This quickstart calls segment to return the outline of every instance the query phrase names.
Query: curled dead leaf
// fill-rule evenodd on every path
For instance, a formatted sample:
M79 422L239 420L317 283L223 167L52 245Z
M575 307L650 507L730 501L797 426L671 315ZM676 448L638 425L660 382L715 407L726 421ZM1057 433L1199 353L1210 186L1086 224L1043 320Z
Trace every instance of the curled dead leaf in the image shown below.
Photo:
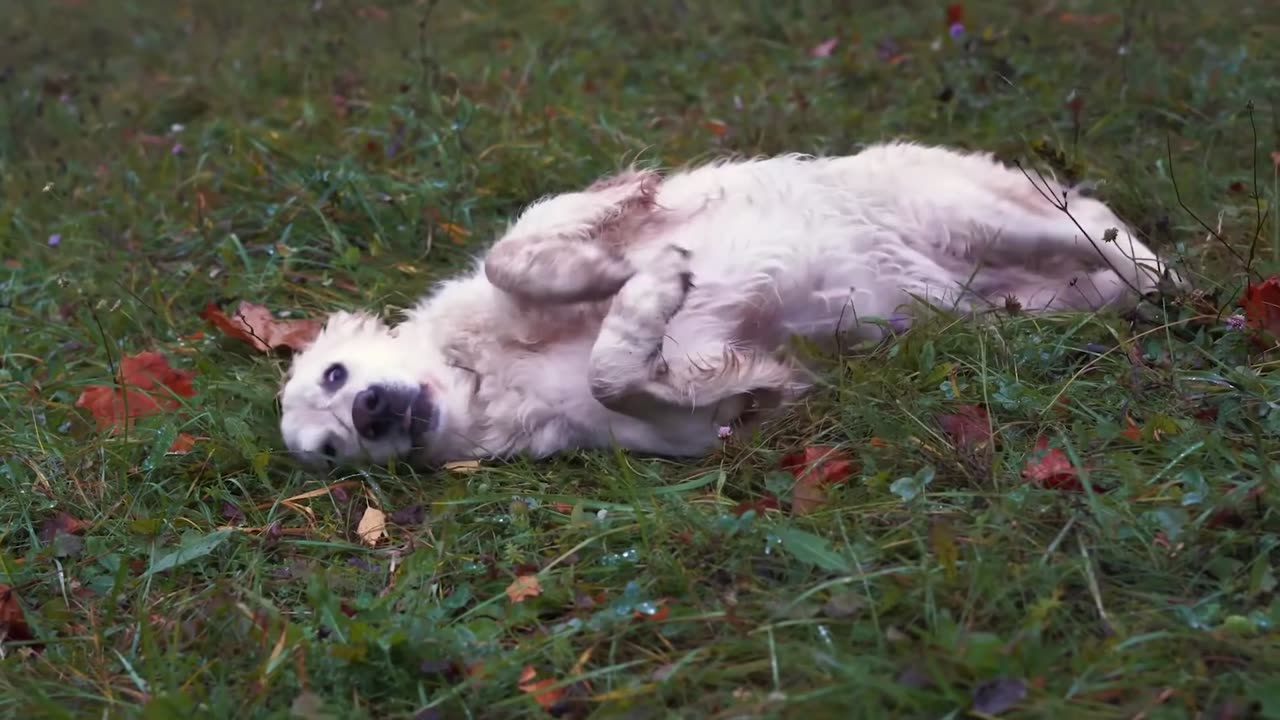
M512 603L522 603L528 598L540 596L542 590L539 579L536 575L519 575L506 589L506 594Z
M322 320L310 318L283 320L277 319L269 309L264 306L242 300L233 314L229 316L211 302L201 311L201 317L219 329L227 336L248 343L261 353L284 347L296 352L305 349L321 331L323 324Z
M362 542L370 546L375 546L385 534L386 524L386 515L377 508L371 506L366 508L357 526L357 535Z
M845 451L829 446L818 445L807 447L801 451L785 455L780 462L781 469L792 474L797 479L792 498L792 515L802 515L813 512L825 502L825 487L845 482L852 472L853 460Z

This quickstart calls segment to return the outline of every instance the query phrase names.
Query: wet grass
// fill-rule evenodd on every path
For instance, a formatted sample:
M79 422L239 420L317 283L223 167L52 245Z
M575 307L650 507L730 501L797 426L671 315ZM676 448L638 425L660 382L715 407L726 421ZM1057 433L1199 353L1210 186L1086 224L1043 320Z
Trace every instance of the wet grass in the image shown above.
M964 35L952 38L938 3L910 2L839 12L823 3L548 2L246 3L52 0L9 7L0 91L0 404L0 581L10 588L0 607L0 709L12 717L631 717L958 717L976 708L1015 717L1280 718L1276 488L1280 389L1273 358L1227 322L1244 281L1280 268L1280 231L1268 214L1280 196L1272 152L1280 149L1280 93L1273 49L1280 13L1262 3L1228 2L1168 12L1142 2L967 2ZM206 305L245 297L299 317L350 307L399 307L473 255L522 205L542 194L579 187L637 157L671 166L729 153L843 152L896 136L977 148L1100 183L1098 192L1183 266L1209 297L1193 304L1150 303L1134 314L1031 318L1001 311L988 327L939 315L888 346L852 351L789 419L694 465L603 452L426 475L398 469L322 477L300 471L281 452L274 395L288 360L219 339L198 315ZM119 434L102 433L75 402L85 386L108 383L121 357L152 349L196 376L194 397ZM794 515L795 478L779 469L781 456L814 445L838 446L853 459L851 474L812 513ZM1045 436L1088 478L1081 492L1040 487L1022 476ZM992 443L957 447L941 419L975 403L989 409ZM369 548L354 533L369 504L392 516L386 539ZM518 575L536 575L542 594L514 604L505 591ZM558 700L545 710L525 688L547 678ZM166 453L180 432L200 438L189 454ZM839 39L828 58L808 52L831 36ZM35 639L21 642L17 607Z

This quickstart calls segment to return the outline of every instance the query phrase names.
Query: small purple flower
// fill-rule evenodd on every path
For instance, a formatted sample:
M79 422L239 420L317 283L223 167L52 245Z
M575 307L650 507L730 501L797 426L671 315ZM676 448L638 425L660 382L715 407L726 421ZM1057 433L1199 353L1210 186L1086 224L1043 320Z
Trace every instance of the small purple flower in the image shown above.
M184 151L184 146L180 143L175 143L171 149L171 154L175 156L181 155Z
M949 32L950 36L957 39L964 35L965 29L963 23L957 22L950 25Z
M718 435L720 439L726 439L732 435L732 426L720 426L718 429Z
M51 247L56 247L61 244L62 236L56 233L52 234L48 237L47 244Z
M1245 327L1247 322L1246 317L1242 314L1231 315L1226 320L1227 329L1235 331L1243 330Z

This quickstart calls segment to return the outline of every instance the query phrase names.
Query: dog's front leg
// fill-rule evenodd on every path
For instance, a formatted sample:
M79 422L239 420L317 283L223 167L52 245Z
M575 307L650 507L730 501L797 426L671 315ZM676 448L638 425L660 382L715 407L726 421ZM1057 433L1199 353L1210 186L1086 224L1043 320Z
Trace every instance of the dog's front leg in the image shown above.
M654 208L654 196L659 183L658 174L648 171L629 171L599 181L583 191L552 196L529 207L506 234L490 250L485 259L485 273L490 282L514 296L533 303L559 304L603 300L614 295L636 272L623 253L629 232L637 227Z
M664 358L663 349L670 320L681 310L694 281L688 269L689 253L683 249L669 245L628 281L614 297L590 356L589 381L593 396L611 410L638 418L657 421L674 410L687 412L703 408L715 408L717 422L728 425L748 415L776 407L794 388L794 368L770 356L735 348L726 343L718 345L700 342L698 352L689 347Z

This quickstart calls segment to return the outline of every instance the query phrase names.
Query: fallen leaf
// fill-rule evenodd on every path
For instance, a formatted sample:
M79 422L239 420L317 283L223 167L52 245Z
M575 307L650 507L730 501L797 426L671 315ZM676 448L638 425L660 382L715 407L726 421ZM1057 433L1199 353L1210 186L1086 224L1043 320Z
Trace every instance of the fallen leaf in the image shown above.
M728 131L728 125L722 121L713 119L705 121L704 127L718 137L722 137L726 135Z
M0 584L0 639L8 641L28 642L35 639L27 623L23 610L13 589L8 585Z
M1280 336L1280 276L1274 275L1259 283L1252 283L1247 286L1239 304L1243 308L1246 320L1251 327L1265 331L1273 335Z
M563 687L550 690L545 689L555 684L556 680L549 678L537 680L537 671L531 666L526 666L521 673L518 686L521 691L534 696L535 702L544 709L550 709L559 702L564 693Z
M1063 12L1059 14L1058 18L1063 24L1089 26L1095 27L1112 23L1120 20L1120 16L1115 14L1079 14L1068 12Z
M1141 442L1143 438L1142 428L1130 417L1126 415L1125 419L1126 427L1121 431L1120 435L1125 438L1135 442Z
M951 439L954 445L959 448L971 448L989 444L993 438L988 412L984 407L973 405L963 405L956 408L954 413L939 416L938 421L942 429Z
M463 474L474 472L482 468L482 466L479 460L467 460L463 461L456 461L445 463L442 467L446 470Z
M999 677L981 684L973 690L973 711L988 715L999 715L1011 709L1025 698L1027 693L1027 686L1022 680L1010 677Z
M167 454L175 455L186 454L192 450L197 440L194 436L186 433L179 433L168 450Z
M733 509L732 514L736 517L740 517L748 511L755 511L756 515L760 516L764 515L767 510L776 510L780 507L778 499L774 494L767 494L759 500L751 501L744 501L740 503Z
M835 619L846 619L856 615L866 608L867 602L865 596L853 591L845 590L832 595L822 607L820 612L827 617Z
M512 603L522 603L528 598L540 596L542 590L539 580L536 575L519 575L506 589L506 594Z
M42 543L51 543L59 533L78 534L88 527L88 523L84 522L65 512L58 512L57 514L45 520L41 525L36 535Z
M819 58L829 57L831 55L838 43L838 37L832 37L813 47L809 51L810 57Z
M95 418L99 429L110 429L114 432L138 418L175 410L181 403L175 396L190 398L196 394L192 383L195 372L173 369L162 354L155 352L144 352L133 356L123 357L116 386L97 385L86 387L76 401L75 407L86 410ZM171 446L170 451L181 450L187 441L180 435Z
M1031 480L1043 488L1073 491L1083 491L1083 486L1078 476L1078 471L1061 448L1048 448L1049 438L1041 436L1037 441L1034 454L1029 458L1022 472L1022 477ZM1094 491L1102 491L1101 487L1094 485Z
M308 318L288 320L278 320L267 307L242 300L233 314L229 317L213 303L209 303L201 313L201 317L219 329L229 337L247 342L261 352L286 347L296 352L305 349L321 331L323 324L322 320Z
M376 545L385 534L386 522L386 515L377 508L371 506L366 508L357 526L357 535L361 541L370 546Z
M793 490L792 515L804 515L812 512L825 502L825 488L830 485L844 483L852 472L853 461L844 451L828 446L808 446L804 450L786 455L780 461L780 468L798 479Z
M304 690L295 698L290 707L290 717L300 720L333 720L334 716L326 711L324 700L317 694Z
M664 602L661 601L654 607L652 612L648 612L638 609L633 612L633 616L637 619L652 621L660 621L666 619L670 613L670 607Z

